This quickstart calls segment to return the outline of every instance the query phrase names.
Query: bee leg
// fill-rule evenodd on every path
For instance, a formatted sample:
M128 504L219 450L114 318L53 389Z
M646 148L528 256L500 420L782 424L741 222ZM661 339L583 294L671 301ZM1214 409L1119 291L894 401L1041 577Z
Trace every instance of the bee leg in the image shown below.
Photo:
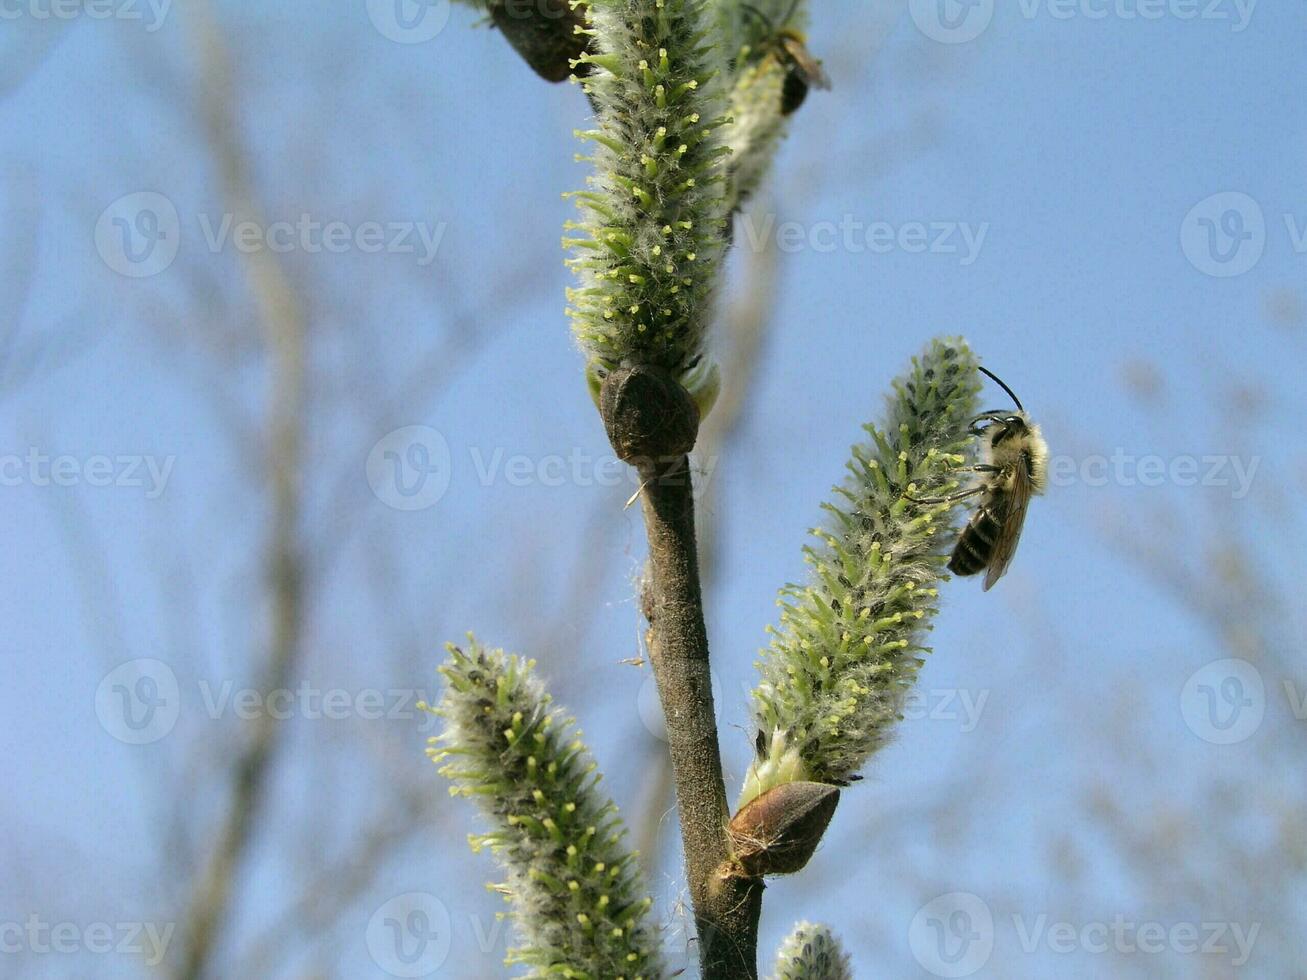
M990 464L978 464L970 468L972 471L979 473L996 474L1002 472L1001 468Z
M932 498L915 498L905 495L902 498L916 504L929 505L958 502L985 492L987 488L984 486L980 486L942 497Z

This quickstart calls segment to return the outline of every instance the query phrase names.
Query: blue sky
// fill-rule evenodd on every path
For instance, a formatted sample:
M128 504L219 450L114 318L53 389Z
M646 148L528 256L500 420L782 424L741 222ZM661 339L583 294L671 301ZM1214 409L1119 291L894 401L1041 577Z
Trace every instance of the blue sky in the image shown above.
M829 919L870 976L931 976L910 942L914 912L940 893L981 895L998 917L995 955L974 976L1102 976L1115 965L1087 951L1024 953L1007 910L1084 920L1267 918L1268 909L1183 907L1182 896L1149 896L1105 847L1083 846L1088 869L1073 889L1048 858L1062 834L1087 842L1085 789L1101 777L1146 809L1154 794L1197 809L1214 779L1266 766L1266 731L1225 747L1196 738L1180 707L1187 680L1205 664L1233 654L1213 629L1146 575L1103 530L1125 516L1145 529L1134 542L1186 557L1226 527L1263 552L1269 589L1291 597L1302 578L1304 453L1295 409L1305 361L1300 309L1307 263L1307 105L1302 98L1303 5L1127 1L943 7L982 32L964 43L941 43L931 3L819 3L810 40L836 81L798 114L771 184L776 227L794 221L800 245L781 254L775 315L742 429L713 471L721 566L708 613L732 784L748 760L746 692L780 584L804 575L800 548L864 423L879 414L887 383L934 334L963 333L1041 419L1050 445L1079 473L1035 503L1014 570L990 595L965 580L950 583L921 684L930 706L956 691L989 697L975 732L953 719L911 721L846 800L812 874L768 889L764 949L801 917ZM224 4L217 11L233 51L239 122L267 220L402 224L444 229L435 256L296 248L283 259L311 317L315 351L305 534L347 541L315 593L304 676L318 686L431 689L435 650L470 627L490 642L537 656L559 699L577 709L614 795L630 813L642 796L641 672L617 662L638 652L634 584L643 545L637 510L619 510L631 489L598 485L592 463L607 451L562 314L564 194L585 178L571 134L588 110L576 89L540 85L497 37L460 9L432 41L398 44L373 27L366 4ZM202 225L225 209L196 108L199 90L185 9L169 10L157 32L134 20L74 17L58 32L33 0L1 24L0 129L0 330L10 336L0 403L0 458L23 458L1 488L0 611L9 681L0 695L0 737L14 790L0 806L16 882L0 916L100 921L166 915L146 873L162 851L145 792L180 738L134 747L108 736L94 709L108 669L141 657L173 665L186 692L178 731L200 746L233 728L202 716L194 683L250 680L242 664L264 618L252 555L268 512L259 484L230 439L228 411L257 428L265 384L237 250L206 246ZM445 803L451 830L382 874L332 946L346 975L380 975L361 938L373 910L393 894L431 890L453 910L454 948L441 976L499 971L473 947L466 916L487 914L489 863L461 852L471 812ZM96 253L96 219L118 198L162 193L178 212L179 260L147 279L120 276ZM436 430L450 453L449 491L429 510L397 511L368 489L367 453L387 432L408 425ZM1186 487L1173 477L1084 479L1086 459L1231 457L1250 474L1248 486ZM367 414L453 332L462 312L474 341L384 428ZM238 937L289 894L277 842L255 852ZM944 820L912 828L916 805L954 784L963 803L962 842L939 838ZM598 553L604 569L584 624L566 606L581 558ZM287 813L312 812L313 779L290 764L274 796ZM367 600L381 540L398 610L382 617ZM76 459L80 476L48 486L26 461L31 451ZM173 464L158 495L124 474L126 456ZM1105 732L1134 697L1138 752L1123 755ZM297 719L297 738L358 739L360 727ZM1164 380L1156 398L1130 397L1123 379L1153 370ZM675 835L665 821L663 899L675 898ZM414 737L408 776L444 796ZM1244 975L1267 976L1277 950L1265 939ZM515 456L526 461L521 480L477 469ZM109 457L112 486L91 485L91 458ZM1238 390L1265 400L1255 417L1230 408ZM1281 626L1286 651L1302 650L1301 620ZM393 656L397 636L424 648L415 661ZM28 352L42 355L32 381L18 383ZM1177 957L1165 967L1188 976L1201 959ZM42 975L62 975L68 961L44 958ZM112 959L96 975L137 975ZM541 462L575 459L553 480ZM553 647L524 648L552 629Z

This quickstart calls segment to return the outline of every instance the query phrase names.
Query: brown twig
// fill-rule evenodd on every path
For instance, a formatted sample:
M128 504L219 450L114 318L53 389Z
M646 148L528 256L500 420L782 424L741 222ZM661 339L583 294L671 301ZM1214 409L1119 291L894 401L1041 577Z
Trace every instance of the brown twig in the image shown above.
M743 282L721 318L719 347L723 381L722 391L711 413L700 428L694 456L708 465L714 477L697 488L696 529L701 590L712 597L719 567L721 524L715 504L720 492L720 460L732 449L743 429L744 409L758 373L773 320L779 267L776 244L771 238L756 249L747 250ZM636 812L642 815L637 834L638 848L650 878L658 866L660 830L665 816L674 805L674 787L669 760L660 742L649 736L640 769L646 774L643 802ZM760 201L755 207L764 213L775 208L773 204Z
M664 462L648 462L640 466L641 479L648 484L642 498L650 552L651 582L651 659L665 717L690 888L700 945L700 957L704 979L756 977L756 944L763 886L761 879L746 877L733 861L725 829L729 816L719 747L695 543L693 490L687 456Z
M706 980L756 978L757 932L764 882L746 874L733 856L727 830L729 816L718 739L696 543L693 487L688 453L698 436L699 411L684 389L663 371L644 366L613 371L603 383L600 412L617 455L637 468L643 489L641 499L649 546L650 574L643 603L650 623L650 658L660 694L673 770L689 886L700 947L701 976Z

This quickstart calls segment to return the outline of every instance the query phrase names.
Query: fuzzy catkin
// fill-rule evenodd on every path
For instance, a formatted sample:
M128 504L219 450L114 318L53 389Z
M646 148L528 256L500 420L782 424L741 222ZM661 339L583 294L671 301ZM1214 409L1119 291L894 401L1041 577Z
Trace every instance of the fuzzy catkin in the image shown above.
M578 341L601 373L622 365L645 364L660 367L680 378L701 364L705 336L712 314L712 297L724 244L727 151L719 137L726 120L725 61L717 38L718 22L702 0L590 0L589 19L595 53L583 57L593 68L585 86L597 108L597 129L577 134L591 144L594 169L586 190L572 195L583 217L567 227L581 234L565 241L580 285L568 291L569 312Z
M532 977L655 980L667 976L658 952L658 934L649 924L650 902L633 854L624 847L625 830L614 804L599 791L596 766L570 720L554 707L529 662L472 642L466 650L451 646L449 660L440 670L448 682L441 703L431 710L446 723L427 753L453 783L450 793L475 799L494 829L470 839L475 850L489 846L507 872L506 892L521 946L510 951L508 962L528 966Z
M784 91L791 68L781 49L781 32L801 35L809 20L808 0L757 0L757 2L727 4L733 11L732 47L733 85L730 97L730 124L723 137L732 151L730 162L732 207L739 208L756 191L768 174L780 143L786 135L788 119L783 113Z
M782 943L778 954L774 980L852 980L850 961L841 944L827 926L801 921Z
M730 162L732 206L739 207L758 189L769 172L777 149L786 132L786 120L781 111L782 95L786 74L786 68L774 58L742 68L731 94L731 122L725 133L725 138L732 151Z
M826 509L832 517L827 528L813 531L821 544L804 550L811 573L808 585L786 587L780 595L781 621L759 663L761 681L752 694L758 753L747 778L741 804L777 784L798 778L846 786L870 757L888 741L928 649L923 644L937 606L937 584L945 575L942 547L957 535L955 504L923 505L906 498L932 498L954 490L970 449L969 422L975 414L980 382L974 355L961 339L937 340L894 385L884 428L866 426L869 440L853 448L848 477Z

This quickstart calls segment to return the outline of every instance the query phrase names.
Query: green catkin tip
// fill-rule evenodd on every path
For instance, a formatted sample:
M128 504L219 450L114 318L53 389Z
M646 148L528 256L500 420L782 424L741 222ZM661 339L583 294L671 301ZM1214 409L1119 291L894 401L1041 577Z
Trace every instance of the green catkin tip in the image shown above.
M828 927L801 921L783 942L779 950L774 974L775 980L852 980L853 975L849 958L841 944Z

